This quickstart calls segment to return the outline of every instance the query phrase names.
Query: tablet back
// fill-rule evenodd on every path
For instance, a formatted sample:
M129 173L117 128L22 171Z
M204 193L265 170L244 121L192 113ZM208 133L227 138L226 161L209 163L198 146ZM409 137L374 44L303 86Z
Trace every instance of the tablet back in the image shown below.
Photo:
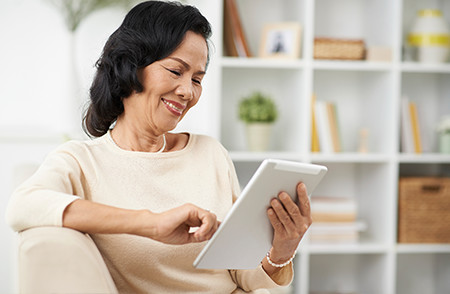
M219 269L252 269L257 267L271 247L273 236L273 230L266 212L272 198L276 197L280 191L285 191L292 197L296 197L296 188L298 181L306 184L309 196L326 173L327 168L323 166L289 161L266 159L257 170L225 218L218 230L208 242L194 262L194 266L198 268Z

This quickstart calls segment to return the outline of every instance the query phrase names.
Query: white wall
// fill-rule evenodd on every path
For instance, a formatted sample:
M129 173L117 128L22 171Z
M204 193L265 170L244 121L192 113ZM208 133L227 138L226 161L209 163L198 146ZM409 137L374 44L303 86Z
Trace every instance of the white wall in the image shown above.
M16 293L16 267L15 263L16 245L16 236L4 221L5 209L17 177L14 171L22 164L39 163L46 153L60 143L61 133L80 125L80 121L74 118L68 106L73 106L70 90L73 89L70 58L70 45L71 37L58 10L46 0L0 0L0 153L0 283L0 293ZM75 44L76 68L79 85L77 93L81 99L86 99L86 95L93 73L93 66L107 38L122 20L125 12L117 7L95 12L82 23L75 35Z

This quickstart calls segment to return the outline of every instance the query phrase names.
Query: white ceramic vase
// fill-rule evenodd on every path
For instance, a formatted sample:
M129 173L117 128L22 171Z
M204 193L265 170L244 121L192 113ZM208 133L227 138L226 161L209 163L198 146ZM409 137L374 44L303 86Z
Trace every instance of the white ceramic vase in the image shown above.
M450 50L450 38L449 29L441 11L432 9L425 9L419 11L410 32L408 36L408 44L416 48L416 60L423 63L438 63L447 62Z
M246 126L247 141L248 145L248 149L253 152L262 152L267 151L269 147L273 123L247 123Z

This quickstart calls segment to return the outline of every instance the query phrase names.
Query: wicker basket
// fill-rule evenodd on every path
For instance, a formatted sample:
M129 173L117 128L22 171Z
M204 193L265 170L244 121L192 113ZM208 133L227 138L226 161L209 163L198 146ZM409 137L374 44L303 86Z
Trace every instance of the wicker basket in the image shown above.
M398 243L450 243L450 178L428 177L409 177L407 178L401 178L399 184L399 205L398 228Z
M351 60L360 60L364 59L365 55L365 45L363 40L349 40L343 39L321 38L315 38L314 43L314 59L328 59Z

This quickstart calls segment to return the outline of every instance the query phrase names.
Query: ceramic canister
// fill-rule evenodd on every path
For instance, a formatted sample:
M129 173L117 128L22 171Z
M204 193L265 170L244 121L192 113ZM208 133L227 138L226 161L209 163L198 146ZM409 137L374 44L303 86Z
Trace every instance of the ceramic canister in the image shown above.
M450 49L450 38L449 29L441 11L433 9L425 9L419 11L413 25L408 38L409 45L417 48L417 61L427 63L439 63L446 62L448 58Z

